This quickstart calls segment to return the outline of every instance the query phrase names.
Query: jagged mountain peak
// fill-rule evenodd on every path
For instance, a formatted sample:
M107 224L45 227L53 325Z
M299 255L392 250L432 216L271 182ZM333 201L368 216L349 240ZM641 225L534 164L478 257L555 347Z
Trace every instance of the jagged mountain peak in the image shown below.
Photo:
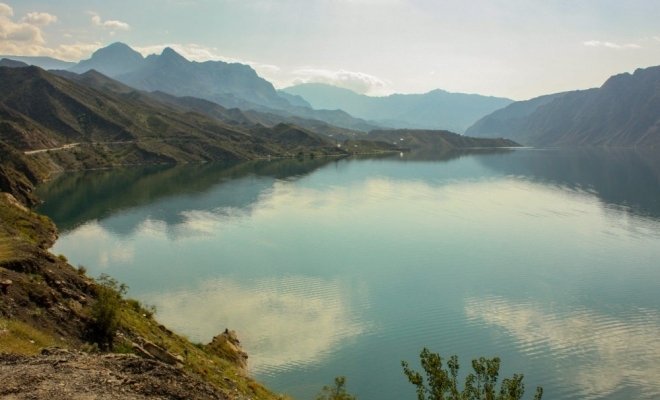
M175 64L187 64L191 62L180 54L170 47L165 47L161 53L155 60L160 63Z
M144 57L139 53L126 44L120 42L116 42L104 47L96 50L89 59L82 61L68 70L77 73L83 73L88 71L94 69L108 76L116 76L128 72L137 68L144 63Z

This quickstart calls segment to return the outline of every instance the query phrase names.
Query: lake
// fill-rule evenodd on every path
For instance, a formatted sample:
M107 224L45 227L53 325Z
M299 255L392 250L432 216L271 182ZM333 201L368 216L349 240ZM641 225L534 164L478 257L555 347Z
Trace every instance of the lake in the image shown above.
M158 320L195 341L206 342L226 328L236 329L248 354L251 373L273 390L310 400L335 376L346 375L349 391L362 399L415 399L415 392L402 373L402 359L418 368L418 354L424 346L445 356L457 354L465 371L475 356L501 356L503 377L522 371L530 399L536 385L543 385L546 399L658 399L660 395L660 158L657 154L618 150L584 150L566 151L525 149L471 154L409 154L377 158L260 161L233 165L213 164L145 167L66 174L38 189L45 202L39 210L53 218L62 232L53 252L65 254L73 265L85 265L93 277L105 272L130 286L129 295L156 306Z

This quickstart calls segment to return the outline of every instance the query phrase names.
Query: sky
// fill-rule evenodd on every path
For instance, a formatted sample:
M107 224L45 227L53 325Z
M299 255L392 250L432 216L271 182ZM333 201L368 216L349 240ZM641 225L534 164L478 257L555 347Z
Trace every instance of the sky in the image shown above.
M385 95L393 93L423 93L434 89L505 97L521 100L545 94L600 86L611 75L660 64L660 0L484 0L459 1L431 0L21 0L0 0L0 55L42 55L73 61L88 58L94 50L117 41L124 42L144 54L158 53L167 45L194 61L218 60L246 63L279 88L306 82L329 83L369 95Z

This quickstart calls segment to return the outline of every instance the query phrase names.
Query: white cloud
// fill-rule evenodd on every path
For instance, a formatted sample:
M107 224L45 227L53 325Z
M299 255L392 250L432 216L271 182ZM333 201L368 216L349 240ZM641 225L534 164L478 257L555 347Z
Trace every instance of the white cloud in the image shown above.
M100 43L81 43L63 44L53 47L47 47L41 27L57 21L57 16L48 13L38 12L31 12L19 20L15 20L13 9L5 3L0 3L0 53L10 55L37 56L48 56L64 60L77 61L87 56L101 45Z
M235 329L249 355L249 365L252 372L268 370L289 365L301 365L317 363L332 352L341 342L359 335L366 330L367 324L357 316L351 305L350 297L339 281L298 276L264 279L249 285L226 279L207 280L198 287L183 289L165 294L157 293L141 296L147 303L154 304L158 310L158 319L174 329L187 335L196 341L206 342L226 328Z
M499 297L467 299L465 310L469 319L478 319L489 325L501 328L514 338L521 350L530 353L537 353L543 350L558 355L551 360L564 379L580 391L579 398L603 398L631 383L641 390L644 398L658 398L660 394L660 385L657 378L660 374L660 349L658 342L660 335L660 315L657 311L644 309L632 310L625 319L602 314L588 309L580 309L565 313L548 312L537 306L517 303ZM567 354L572 354L570 358L562 356Z
M660 42L660 36L654 36L653 39L659 42Z
M13 9L4 3L0 3L0 51L7 53L2 49L7 49L16 47L34 45L40 45L45 43L41 31L39 27L26 22L17 22L12 19L14 14Z
M58 17L48 13L42 12L30 12L21 20L27 23L36 25L45 26L58 21Z
M620 44L612 42L606 41L590 40L583 42L583 45L590 47L601 47L620 50L625 49L639 49L643 47L639 45L634 43Z
M116 20L103 20L99 15L95 13L91 13L91 17L92 23L96 26L102 27L106 29L113 31L121 30L125 31L130 30L130 26L128 23Z
M15 14L13 14L13 9L8 5L4 3L0 3L0 17L11 17Z
M314 68L300 68L293 71L294 79L293 84L308 83L324 83L348 89L361 94L375 94L385 92L388 86L388 82L377 77L366 73L343 70L343 69L335 71L331 70Z
M37 43L30 43L0 40L0 53L11 55L34 56L47 56L67 61L77 61L88 57L94 51L103 45L99 42L89 43L83 43L65 44L54 47L46 47Z

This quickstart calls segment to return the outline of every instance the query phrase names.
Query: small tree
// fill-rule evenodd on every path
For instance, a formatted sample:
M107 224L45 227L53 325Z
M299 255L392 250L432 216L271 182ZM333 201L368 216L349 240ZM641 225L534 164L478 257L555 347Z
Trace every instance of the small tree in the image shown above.
M118 325L119 311L121 306L122 296L126 293L128 288L125 284L121 284L113 278L103 273L98 279L97 296L96 301L93 305L91 310L90 339L99 345L100 349L107 350L112 349L114 338Z
M431 352L425 347L420 354L420 361L426 375L426 383L423 374L411 369L406 361L402 361L402 367L407 378L416 388L418 400L521 400L524 393L523 374L514 374L513 377L504 379L498 392L496 388L499 373L500 361L498 357L487 359L483 357L472 361L473 372L466 377L463 390L458 389L458 375L459 365L457 356L451 356L447 363L447 369L443 368L443 361L439 354ZM537 387L534 400L541 400L543 391L541 387Z
M342 376L335 378L334 382L334 386L323 386L321 393L317 396L316 400L358 400L355 396L348 394L345 388L346 378Z

